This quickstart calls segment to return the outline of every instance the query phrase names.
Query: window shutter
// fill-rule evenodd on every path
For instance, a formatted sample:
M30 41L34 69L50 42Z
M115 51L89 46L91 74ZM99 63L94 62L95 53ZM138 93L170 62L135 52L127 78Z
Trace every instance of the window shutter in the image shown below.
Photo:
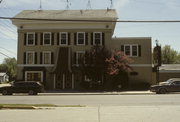
M85 37L86 35L85 40L85 45L88 45L88 33L85 33Z
M105 33L102 33L102 45L105 45Z
M68 33L68 44L69 46L71 41L70 38L71 40L71 35L72 34Z
M41 40L40 44L43 45L43 33L41 33Z
M24 56L23 59L24 59L23 63L26 64L26 52L24 52Z
M57 33L57 44L58 46L60 41L59 37L59 33Z
M124 45L121 45L121 51L124 52Z
M93 45L93 33L91 33L91 45Z
M77 64L76 59L76 55L77 55L75 51L74 54L74 64Z
M77 33L74 33L74 45L77 45Z
M27 38L27 34L25 32L24 34L24 45L26 45Z
M141 57L141 45L138 45L138 56Z
M40 52L40 64L42 64L42 52Z
M37 45L38 41L38 35L39 34L35 33L35 45Z
M51 64L54 64L54 54L55 53L51 52Z
M51 36L51 45L54 45L54 33L52 33Z
M37 52L35 52L35 61L34 61L36 65L37 63Z

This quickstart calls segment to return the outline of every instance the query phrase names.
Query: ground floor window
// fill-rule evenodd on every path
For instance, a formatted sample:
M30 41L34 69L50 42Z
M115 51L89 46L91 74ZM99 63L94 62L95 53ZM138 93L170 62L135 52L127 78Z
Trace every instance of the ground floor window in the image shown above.
M28 81L36 81L43 82L43 72L41 71L26 71L25 74L25 80Z

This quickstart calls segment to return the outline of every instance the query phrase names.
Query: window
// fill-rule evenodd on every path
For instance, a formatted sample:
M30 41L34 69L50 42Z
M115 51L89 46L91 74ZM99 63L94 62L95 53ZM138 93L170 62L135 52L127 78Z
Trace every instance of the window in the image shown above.
M44 51L43 54L43 64L51 64L51 52L49 51Z
M43 80L43 72L41 71L26 71L25 74L25 80L28 81L37 81L42 82Z
M68 36L67 32L61 32L60 35L60 44L63 45L67 45L68 43Z
M100 32L94 32L96 33L92 33L94 34L93 37L93 45L102 45L102 33Z
M26 44L30 46L31 45L35 45L35 33L34 32L30 32L28 33L27 34L27 39L25 40L27 40Z
M127 56L136 57L138 56L138 45L134 44L132 45L125 45L124 48L124 52Z
M32 52L26 52L26 64L34 64L34 54L36 53Z
M84 59L85 53L85 51L77 51L76 54L76 63L77 65L85 63L85 57Z
M43 41L44 43L42 44L47 45L51 45L51 32L44 32L43 35Z
M78 32L77 35L77 42L78 40L77 44L80 45L85 45L85 32Z

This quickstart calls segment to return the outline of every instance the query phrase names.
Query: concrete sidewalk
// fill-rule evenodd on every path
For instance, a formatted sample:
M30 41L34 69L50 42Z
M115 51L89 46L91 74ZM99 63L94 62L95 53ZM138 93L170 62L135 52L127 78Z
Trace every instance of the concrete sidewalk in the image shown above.
M155 94L155 93L148 90L149 91L121 91L107 92L62 92L58 91L60 92L54 91L47 91L43 93L39 93L39 95L151 95Z

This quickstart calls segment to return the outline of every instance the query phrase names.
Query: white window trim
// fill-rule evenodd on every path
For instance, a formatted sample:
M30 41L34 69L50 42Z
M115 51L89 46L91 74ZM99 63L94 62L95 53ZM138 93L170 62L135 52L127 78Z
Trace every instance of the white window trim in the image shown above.
M77 42L77 45L85 45L85 40L86 42L85 38L86 34L85 36L85 32L77 32L77 40L76 38ZM80 34L84 34L84 40L83 44L79 44L78 39L78 35Z
M49 46L53 43L51 41L52 39L52 33L50 32L43 32L43 45L45 46ZM50 34L50 44L46 44L44 43L45 39L44 41L45 37L44 39L45 35L46 34Z
M138 44L125 44L124 47L124 55L125 53L125 48L126 46L130 46L130 55L128 55L126 56L133 57L138 57L139 53L139 49ZM132 53L132 48L133 46L137 46L137 56L133 56Z
M26 54L26 64L28 64L28 53L33 53L33 63L31 64L35 64L35 60L34 62L35 58L35 51L27 51Z
M68 44L68 33L66 32L62 32L58 33L60 34L59 38L60 42L60 46L61 45L67 46ZM66 44L62 44L61 41L61 34L66 34Z
M42 63L45 64L44 58L44 54L47 53L49 53L50 56L49 61L50 59L49 63L50 62L49 64L53 63L51 61L51 51L43 51L42 53L43 57L42 55L43 60ZM47 63L47 65L48 65L48 64Z
M95 34L99 33L100 35L100 47L102 44L102 32L94 32L93 35L93 45L97 45L95 43Z
M29 46L34 46L35 44L35 32L27 32L26 41L26 45ZM33 34L33 44L28 44L28 36L29 34Z
M76 66L79 66L78 57L79 59L78 54L79 53L84 53L85 55L85 51L76 51Z
M43 71L25 71L25 81L27 81L27 74L30 73L41 73L41 81L39 82L43 82Z

